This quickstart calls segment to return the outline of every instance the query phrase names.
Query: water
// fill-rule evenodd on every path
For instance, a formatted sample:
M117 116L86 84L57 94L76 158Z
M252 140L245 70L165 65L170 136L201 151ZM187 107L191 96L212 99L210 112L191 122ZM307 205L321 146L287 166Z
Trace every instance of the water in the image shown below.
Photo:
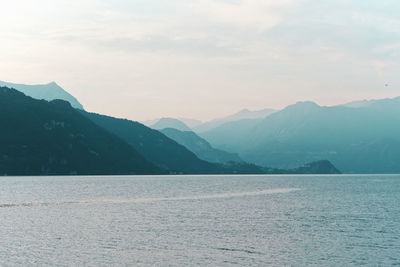
M27 265L88 266L155 266L181 266L185 265L214 266L225 266L312 265L321 266L382 265L400 265L400 175L377 175L373 176L160 176L112 177L4 177L0 179L0 265L9 266Z

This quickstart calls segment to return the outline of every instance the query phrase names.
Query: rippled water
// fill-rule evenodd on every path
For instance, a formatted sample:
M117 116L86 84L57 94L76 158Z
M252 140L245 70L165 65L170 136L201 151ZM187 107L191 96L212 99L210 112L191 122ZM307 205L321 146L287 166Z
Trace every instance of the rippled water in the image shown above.
M0 265L12 266L21 265L55 265L62 266L81 265L90 266L113 265L141 265L176 266L189 265L212 266L321 265L400 265L400 175L352 176L166 176L104 177L0 177Z

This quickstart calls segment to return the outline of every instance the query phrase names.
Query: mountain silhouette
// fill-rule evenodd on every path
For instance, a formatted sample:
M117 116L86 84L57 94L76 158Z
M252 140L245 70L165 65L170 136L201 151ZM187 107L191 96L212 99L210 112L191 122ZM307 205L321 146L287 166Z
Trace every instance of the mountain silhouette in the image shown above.
M83 116L67 102L62 100L54 100L50 102L31 98L16 90L0 86L0 175L60 175L75 174L82 175L105 174L150 174L163 173L160 169L149 162L141 155L121 139L98 126Z
M299 102L271 115L260 121L256 121L245 126L243 123L231 125L223 125L201 135L210 142L214 147L232 152L237 152L246 161L265 166L288 169L310 162L325 159L329 160L342 171L346 173L400 173L400 98L393 98L373 101L367 105L349 107L344 105L328 107L323 107L311 102Z
M64 100L70 103L72 107L80 109L84 109L77 99L67 92L62 88L54 82L46 84L36 85L29 85L12 83L0 81L0 86L8 87L9 88L13 88L25 94L26 95L36 99L43 99L49 101L59 99Z

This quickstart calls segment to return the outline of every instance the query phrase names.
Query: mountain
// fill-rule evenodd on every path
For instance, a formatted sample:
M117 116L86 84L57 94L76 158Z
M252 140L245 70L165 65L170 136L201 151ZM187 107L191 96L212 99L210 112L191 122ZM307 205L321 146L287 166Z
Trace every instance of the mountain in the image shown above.
M154 129L161 130L167 128L172 128L177 129L183 131L193 131L197 133L202 133L210 130L220 126L226 123L247 119L261 119L277 111L276 110L270 109L266 109L251 111L247 109L244 109L236 113L223 118L216 119L203 123L202 121L193 119L185 118L165 118L143 121L143 124L150 127Z
M373 100L363 100L359 101L353 101L342 105L342 106L354 108L367 107L373 103Z
M254 164L250 164L245 162L228 162L222 165L225 167L228 168L236 167L235 168L240 170L240 173L251 174L341 174L341 171L336 168L330 161L326 160L321 160L313 162L304 164L299 167L288 169L271 168L267 167L261 167Z
M162 169L166 169L171 173L198 174L269 174L275 173L279 174L288 172L293 173L291 170L279 170L261 167L254 164L250 164L242 161L238 162L230 161L222 164L212 163L199 159L195 154L157 130L151 129L140 123L124 119L120 119L98 114L81 111L79 112L101 127L116 135L128 143L148 160Z
M251 131L256 125L262 121L262 119L241 119L243 120L234 121L225 123L207 132L199 133L199 136L209 142L213 147L224 150L233 153L240 152L242 147L237 142L247 142L247 140L251 138L252 133Z
M341 106L355 108L364 108L368 107L377 108L392 108L399 109L398 105L400 102L400 97L397 97L393 98L377 99L369 100L353 101L345 104Z
M230 161L242 162L242 159L236 154L227 152L213 148L207 141L200 137L192 131L182 131L175 129L171 128L167 128L160 131L163 133L163 134L175 141L179 144L182 145L191 151L199 158L206 161L218 163L224 163Z
M149 174L176 173L205 174L266 173L265 168L243 162L231 162L223 164L210 163L199 159L191 152L163 134L157 131L135 122L89 113L82 110L74 109L68 102L61 100L46 101L33 99L16 90L0 86L0 123L1 127L0 138L0 175L66 175L70 174L88 175Z
M54 81L48 84L38 85L29 85L12 83L0 81L0 86L8 87L9 88L13 88L25 94L26 95L36 99L43 99L49 101L53 100L58 99L64 100L70 103L72 107L80 109L84 109L77 99L71 95L58 85Z
M184 123L187 127L192 128L200 125L201 123L202 125L202 121L194 119L186 118L178 118L176 119ZM141 123L149 127L153 126L152 125L157 123L160 119L160 118L156 119L155 119L143 121Z
M185 124L190 128L192 129L193 128L198 126L202 124L203 122L199 120L187 118L178 118L178 120L179 120Z
M270 109L264 109L255 111L251 111L247 109L244 109L232 115L222 118L212 120L208 122L203 123L195 127L193 127L193 130L198 133L202 133L208 131L209 131L226 123L237 121L245 119L261 119L266 117L275 112L276 112L276 110Z
M234 125L229 128L223 127L205 133L201 136L211 143L214 147L237 152L246 161L260 165L286 169L296 167L306 163L323 159L329 160L344 173L400 173L400 98L375 100L373 103L359 107L334 106L330 107L323 107L311 102L299 102L269 116L245 128L241 125Z
M82 114L101 127L118 136L125 141L140 153L146 157L146 159L161 168L169 170L173 172L194 174L199 173L218 173L222 170L217 165L201 160L192 152L183 146L174 141L158 131L150 128L140 123L124 119L120 119L103 115L81 111Z
M326 160L321 160L309 163L308 163L296 168L285 170L272 170L273 173L276 173L280 171L285 174L341 174L341 170L340 172L330 161Z
M167 128L172 128L183 131L191 131L191 130L186 124L181 121L177 119L171 118L161 118L154 124L150 126L152 128L157 130L161 130Z
M156 123L161 119L159 118L155 119L148 120L142 121L140 121L140 123L148 127L152 127L150 126Z
M0 124L2 128L0 135L0 175L61 175L76 174L80 175L103 174L151 174L174 173L201 174L247 174L284 173L291 170L278 170L261 167L241 161L240 162L228 161L222 164L214 163L199 159L195 154L160 132L149 128L139 123L87 112L83 110L73 108L70 103L62 100L56 100L50 101L33 99L16 90L5 87L0 87ZM237 156L210 148L216 161L241 160ZM195 135L197 141L202 140L202 145L210 147L205 141Z
M50 102L31 98L16 90L5 87L0 87L0 175L59 175L76 174L80 175L109 174L150 174L161 173L160 169L150 163L134 149L121 139L101 128L83 116L67 102L62 100L54 100Z

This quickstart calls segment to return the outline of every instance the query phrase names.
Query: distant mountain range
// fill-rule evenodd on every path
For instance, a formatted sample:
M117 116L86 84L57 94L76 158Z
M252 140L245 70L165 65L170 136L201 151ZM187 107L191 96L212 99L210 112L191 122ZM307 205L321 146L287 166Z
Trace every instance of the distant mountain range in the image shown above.
M83 110L84 108L78 100L54 82L46 84L36 85L29 85L12 83L0 81L0 86L16 89L26 95L36 99L43 99L49 101L59 99L64 100L68 102L75 108L81 109Z
M164 118L152 123L155 130L136 122L86 112L78 101L55 83L44 85L25 85L0 82L0 84L17 87L18 91L1 86L1 95L0 124L2 128L2 146L0 150L0 174L67 174L72 173L83 174L176 173L208 174L251 173L300 173L315 172L318 168L329 173L337 173L329 164L346 173L400 173L400 97L389 99L356 101L336 106L324 107L312 102L299 102L279 111L268 109L257 111L244 110L228 117L200 124L197 120ZM71 103L72 107L66 102L53 99L62 99ZM18 90L33 97L27 97ZM84 167L81 162L89 162ZM76 140L72 137L80 136Z
M200 124L197 120L184 119L185 122L171 118L160 119L152 125L157 131L136 122L85 112L81 104L72 96L55 83L44 85L25 85L0 82L2 84L16 88L33 98L6 87L1 87L1 95L0 124L2 128L2 135L0 153L0 173L15 174L56 174L77 173L81 174L164 173L283 173L315 171L317 166L328 172L332 171L324 160L328 160L345 173L400 173L400 97L389 99L356 101L341 105L328 107L320 106L312 102L299 102L279 111L268 109L257 111L244 110L227 117ZM72 107L63 101L53 99L62 99L71 103ZM84 167L81 162L89 162Z
M197 120L185 118L163 118L152 120L144 121L143 123L148 126L154 129L158 129L173 128L183 131L193 131L197 133L205 132L227 123L245 119L262 119L277 111L273 109L266 109L251 111L247 109L244 109L236 113L222 118L214 119L210 121L204 122Z
M149 128L139 123L87 112L83 110L73 108L68 102L61 100L46 101L33 99L16 90L4 87L0 87L0 124L2 130L0 134L0 175L57 175L76 174L80 175L93 174L160 174L175 173L198 174L254 174L277 173L310 173L314 172L333 173L340 173L337 169L321 161L311 163L299 169L284 170L262 167L244 162L229 161L222 164L208 162L200 159L192 152L160 132Z
M268 116L261 120L242 120L224 124L207 132L202 133L201 136L211 143L214 147L232 152L236 152L246 161L260 165L286 169L295 167L305 163L323 159L329 160L342 171L346 173L400 173L400 97L396 98L379 100L328 107L323 107L311 102L300 102Z
M353 101L342 105L342 106L356 108L367 107L369 106L383 101L383 99L379 99L381 100L367 100Z
M323 173L336 174L341 172L339 170L323 161L310 163L302 168L288 170L272 168L262 167L244 162L229 161L221 164L211 163L207 161L199 159L194 153L190 151L184 146L167 137L160 132L149 128L137 122L81 111L83 115L110 132L118 136L143 155L148 160L160 168L170 173L195 174L258 174L311 173L314 171L317 173Z
M193 128L193 131L200 133L208 131L216 128L226 123L246 119L261 119L267 117L277 111L273 109L264 109L255 111L251 111L247 109L244 109L232 115L222 118L212 120L199 125Z

